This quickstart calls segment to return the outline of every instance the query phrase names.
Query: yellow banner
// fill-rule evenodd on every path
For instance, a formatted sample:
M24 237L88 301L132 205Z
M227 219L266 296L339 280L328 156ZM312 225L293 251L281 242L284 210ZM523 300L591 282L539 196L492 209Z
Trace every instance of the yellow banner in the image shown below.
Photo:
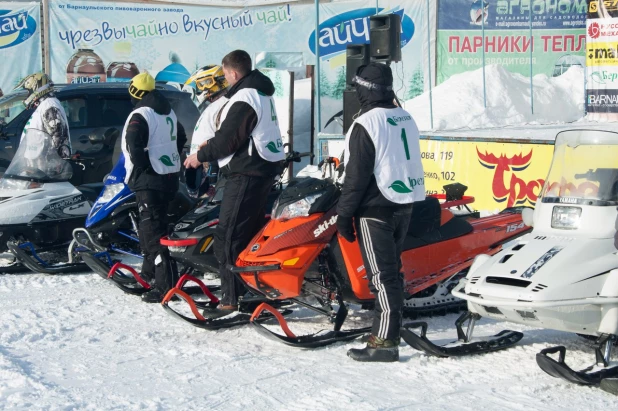
M443 185L459 182L469 187L465 195L475 196L474 208L478 210L501 210L508 207L519 206L534 206L541 190L550 167L554 146L549 144L526 144L437 140L421 140L420 144L425 175L425 185L428 194L443 193Z
M618 42L589 42L587 45L587 51L586 58L588 67L593 66L614 66L618 65Z

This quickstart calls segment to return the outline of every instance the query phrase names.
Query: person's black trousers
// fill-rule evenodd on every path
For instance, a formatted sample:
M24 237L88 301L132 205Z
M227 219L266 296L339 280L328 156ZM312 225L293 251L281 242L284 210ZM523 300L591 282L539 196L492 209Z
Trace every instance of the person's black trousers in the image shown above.
M365 267L369 281L369 287L376 298L372 334L377 337L384 339L394 340L399 338L402 317L403 301L403 279L401 259L401 255L405 238L411 218L411 209L402 209L386 217L368 217L369 213L362 213L355 218L356 231Z
M237 305L239 297L243 295L246 291L245 287L241 280L226 268L228 264L234 265L239 254L246 248L250 241L265 223L265 207L269 193L273 187L274 177L258 177L238 175L234 175L227 178L224 189L220 212L219 221L215 235L214 252L220 266L221 287L223 296L221 301L222 305Z
M141 275L145 280L150 282L154 278L156 287L163 293L174 287L177 280L177 272L170 258L168 249L160 244L160 238L168 234L168 218L167 213L169 202L174 198L173 194L152 190L136 191L136 197L140 218L138 230L139 241L144 258Z

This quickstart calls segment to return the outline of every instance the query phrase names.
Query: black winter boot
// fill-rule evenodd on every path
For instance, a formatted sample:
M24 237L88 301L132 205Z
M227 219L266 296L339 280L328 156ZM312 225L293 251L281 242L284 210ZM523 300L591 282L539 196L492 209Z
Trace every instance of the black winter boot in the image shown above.
M162 291L155 287L156 288L153 288L149 291L141 295L141 298L143 302L150 303L161 303L164 297L164 293Z
M348 350L348 356L356 361L365 362L395 362L399 360L399 352L398 348L400 339L393 340L383 339L370 335L367 341L366 347L361 349L352 349Z

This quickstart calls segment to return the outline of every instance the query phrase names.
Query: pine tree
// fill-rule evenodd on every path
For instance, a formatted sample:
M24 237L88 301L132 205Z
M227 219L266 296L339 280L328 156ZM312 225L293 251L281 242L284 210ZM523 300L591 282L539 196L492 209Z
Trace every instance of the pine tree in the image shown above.
M343 93L346 87L346 73L345 66L341 66L337 72L337 77L335 82L333 85L332 90L331 97L335 99L343 99Z
M422 70L418 67L414 72L410 81L409 86L408 92L405 98L408 100L412 99L424 93L424 78Z
M332 88L331 84L326 75L324 70L320 70L320 96L322 97L331 95Z

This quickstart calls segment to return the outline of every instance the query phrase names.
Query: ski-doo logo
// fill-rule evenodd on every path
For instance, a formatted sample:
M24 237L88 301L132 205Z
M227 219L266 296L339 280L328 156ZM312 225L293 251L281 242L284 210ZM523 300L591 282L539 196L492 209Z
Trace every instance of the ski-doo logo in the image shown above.
M258 244L254 244L251 248L251 252L255 252L259 250L260 249L260 245Z
M376 8L364 8L346 12L332 17L319 25L319 53L322 58L345 51L348 44L365 44L370 43L369 17L376 14ZM401 48L410 42L415 32L415 25L412 19L408 15L404 14L404 9L393 11L391 13L398 14L401 18ZM308 44L310 50L315 54L315 29L309 37ZM383 12L384 8L378 8L379 12Z
M492 185L493 197L496 202L501 203L507 200L507 207L511 207L515 205L522 205L528 202L533 205L536 203L540 190L544 183L543 179L534 180L527 182L517 177L515 173L527 169L531 163L533 151L532 150L526 155L521 154L508 157L503 154L498 157L496 155L485 152L484 154L479 151L477 146L477 154L481 165L489 169L495 170ZM505 173L512 172L508 188L504 183L505 179Z
M325 221L319 225L318 225L317 229L314 230L314 237L318 237L328 230L331 226L335 225L337 220L338 215L336 215Z
M17 45L31 38L37 29L37 24L34 18L28 15L28 11L22 10L16 12L9 10L0 10L0 49L12 47Z

